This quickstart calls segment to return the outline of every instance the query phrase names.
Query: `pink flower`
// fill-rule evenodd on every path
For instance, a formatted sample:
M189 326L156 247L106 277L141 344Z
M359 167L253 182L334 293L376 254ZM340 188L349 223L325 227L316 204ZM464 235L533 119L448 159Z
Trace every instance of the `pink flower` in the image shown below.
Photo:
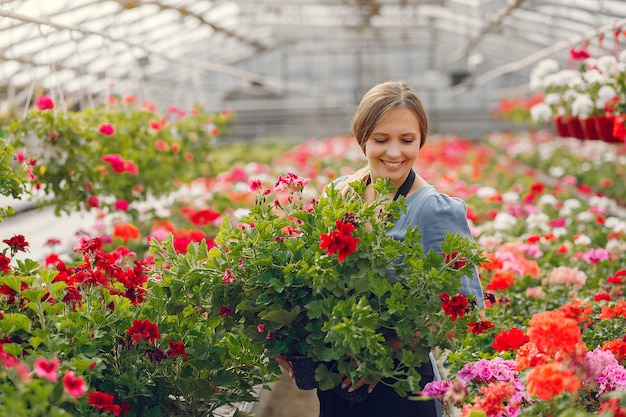
M98 131L101 133L107 136L112 136L115 132L115 128L112 124L104 123L103 123L99 126Z
M46 95L40 97L38 97L36 101L36 105L39 110L49 110L54 108L54 103L51 97Z
M58 378L57 370L58 370L60 364L60 360L58 358L54 358L51 362L44 358L37 358L34 364L34 372L38 377L47 379L52 382L56 382Z
M605 249L601 248L597 248L595 249L591 249L582 255L582 259L586 262L590 264L598 264L598 263L609 259L609 253Z
M129 205L128 201L121 199L115 202L114 206L116 210L123 211L125 212L128 211Z
M536 286L534 287L530 287L526 289L526 297L532 299L537 299L542 298L546 295L541 286Z
M83 396L87 391L87 386L85 383L84 378L76 376L74 371L71 370L66 372L62 379L63 384L66 391L72 396L76 398Z
M552 227L564 227L566 226L566 222L565 219L557 219L549 222L549 226Z

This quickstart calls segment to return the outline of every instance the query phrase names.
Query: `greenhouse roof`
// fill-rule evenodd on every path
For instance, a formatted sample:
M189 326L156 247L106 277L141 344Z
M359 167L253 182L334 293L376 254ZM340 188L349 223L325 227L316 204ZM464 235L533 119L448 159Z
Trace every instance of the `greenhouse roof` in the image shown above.
M241 63L258 54L298 44L307 44L329 49L358 45L409 45L437 51L440 58L430 64L433 71L444 70L460 64L471 69L472 78L453 87L457 89L476 88L508 73L527 69L538 61L586 45L596 52L621 49L620 42L626 42L626 0L251 0L247 1L199 0L0 0L0 78L2 85L0 100L18 105L29 102L38 90L85 98L109 93L113 85L140 83L148 87L175 82L182 77L192 77L208 73L224 74L238 79L304 94L315 90L315 86L293 82L278 75L243 67Z

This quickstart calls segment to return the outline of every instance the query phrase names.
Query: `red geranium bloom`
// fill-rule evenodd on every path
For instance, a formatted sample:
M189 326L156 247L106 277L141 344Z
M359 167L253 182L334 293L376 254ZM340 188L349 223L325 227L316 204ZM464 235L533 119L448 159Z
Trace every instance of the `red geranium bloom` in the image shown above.
M199 226L204 226L210 224L218 218L220 217L220 213L208 208L196 211L189 214L189 219L194 225Z
M2 241L7 244L10 248L13 253L20 251L27 252L26 247L30 246L29 245L29 244L25 239L23 235L15 235L9 239L6 239Z
M527 342L529 341L529 337L525 335L523 331L520 329L514 327L507 331L502 329L499 334L495 335L495 339L492 345L493 348L499 352L510 350L516 350Z
M484 321L480 320L475 322L470 322L468 325L470 331L474 334L481 334L488 330L489 329L494 327L493 323L489 321Z
M148 320L135 320L132 325L127 332L127 337L131 338L136 342L140 341L141 339L145 339L154 345L155 340L161 337L156 324L151 322Z
M468 305L468 300L466 296L462 294L458 294L451 297L446 293L442 293L439 297L442 303L442 307L446 315L451 317L450 319L454 322L457 318L465 316Z
M119 405L114 405L114 399L113 395L104 392L98 391L90 392L88 396L88 404L92 405L97 409L112 413L116 416L121 416L121 409Z
M170 356L176 357L180 355L184 356L186 360L189 360L189 357L185 349L184 343L182 342L177 342L169 340L168 339L168 343L170 347L171 348L167 350L166 354Z
M328 234L320 234L320 248L326 251L329 256L337 252L338 254L338 261L341 262L349 255L356 251L359 239L352 236L354 229L354 225L350 223L346 223L344 224L342 220L337 220L336 223L337 231L332 231Z
M10 270L10 265L11 259L5 256L4 254L0 253L0 271L5 272L3 273L8 274Z
M450 264L452 262L451 266L455 269L461 269L467 264L468 260L466 257L459 257L459 255L458 251L455 251L450 254L443 254L446 264Z

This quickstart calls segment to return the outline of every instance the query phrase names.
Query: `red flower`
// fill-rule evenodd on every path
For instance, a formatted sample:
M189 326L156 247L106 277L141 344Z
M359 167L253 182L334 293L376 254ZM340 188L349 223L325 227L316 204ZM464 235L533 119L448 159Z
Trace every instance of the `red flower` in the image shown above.
M27 252L26 251L26 247L30 246L29 245L29 244L25 239L23 235L15 235L9 239L6 239L2 241L7 244L10 248L13 254L19 251Z
M98 208L100 204L99 201L99 199L95 196L89 196L86 201L89 206L91 207Z
M98 391L88 393L88 404L92 405L97 409L112 413L116 416L120 416L121 412L120 406L114 404L114 399L113 395L104 392Z
M488 330L489 329L494 327L493 323L489 321L484 321L480 320L476 322L470 322L468 325L469 330L474 334L481 334Z
M608 293L602 292L603 293L599 293L594 296L594 301L598 302L601 301L611 301L611 297Z
M151 322L148 320L135 320L132 325L127 332L127 337L132 337L133 341L137 342L142 339L146 339L152 344L154 344L155 340L161 337L156 324Z
M461 269L467 264L468 260L466 257L460 257L458 251L455 251L450 254L447 254L443 253L443 255L445 259L446 264L451 264L451 266L455 269Z
M510 350L516 350L523 345L529 340L529 337L525 335L523 331L514 327L507 331L502 329L499 334L495 335L495 339L492 345L493 348L499 352Z
M219 309L219 315L223 317L230 317L232 313L233 309L233 308L225 306L221 306Z
M8 274L10 270L10 265L11 259L5 256L4 254L0 253L0 271L5 272L3 273Z
M176 357L181 355L185 357L186 360L189 360L189 357L185 349L184 343L182 342L177 342L169 340L168 339L168 343L170 347L171 348L167 350L166 354L170 356Z
M220 213L208 208L192 212L189 216L189 220L196 226L204 226L210 224L218 218L220 217Z
M357 244L360 239L352 237L354 230L354 225L350 223L344 224L342 220L337 220L336 223L337 231L332 231L328 234L320 234L320 248L326 251L329 256L337 252L338 254L338 261L341 262L349 255L353 253L357 250Z
M457 318L462 317L466 314L468 304L468 300L466 296L462 294L458 294L451 297L446 293L442 293L439 297L442 303L442 307L446 315L451 317L451 321L455 322Z

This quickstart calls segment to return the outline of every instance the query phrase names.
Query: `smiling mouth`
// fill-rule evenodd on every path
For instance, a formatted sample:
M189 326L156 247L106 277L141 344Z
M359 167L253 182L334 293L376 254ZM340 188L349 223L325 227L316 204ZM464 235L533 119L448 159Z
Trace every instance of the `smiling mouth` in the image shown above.
M395 168L400 166L404 162L392 162L382 161L384 165L391 168Z

